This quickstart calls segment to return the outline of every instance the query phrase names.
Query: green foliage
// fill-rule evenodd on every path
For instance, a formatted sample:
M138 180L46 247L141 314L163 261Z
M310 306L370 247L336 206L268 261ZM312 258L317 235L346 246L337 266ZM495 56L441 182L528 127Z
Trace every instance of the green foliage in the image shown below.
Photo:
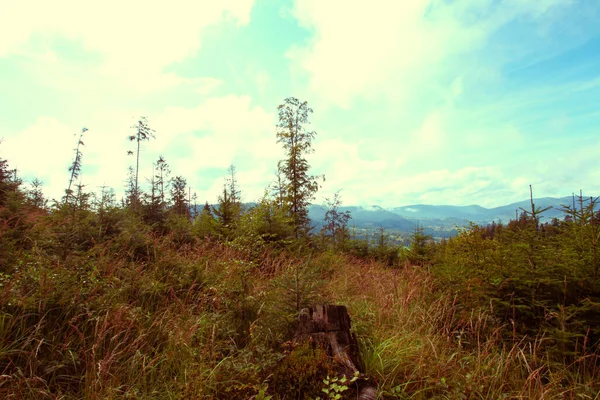
M388 236L384 228L380 227L377 234L375 238L375 244L371 251L376 258L385 263L389 266L393 266L397 263L399 255L397 246L393 245Z
M36 178L31 182L31 189L27 191L27 197L31 205L36 208L43 210L47 210L48 200L45 198L42 190L43 182Z
M169 183L168 175L170 174L170 169L164 158L161 155L158 160L153 164L153 176L149 179L150 187L150 192L144 195L144 206L142 212L143 218L145 222L153 226L155 231L161 233L165 232L164 224L166 219L167 203L165 197L165 187L168 187ZM183 183L183 196L180 195L181 189L176 190L176 194L180 203L182 196L185 202L185 182L178 181L179 186ZM182 206L179 202L175 208L177 213L181 213ZM136 191L133 187L131 190Z
M236 228L236 236L233 242L236 247L249 251L252 258L258 260L262 253L270 249L283 249L292 243L293 231L291 220L285 209L281 209L275 201L270 199L265 195L257 204L242 214L239 218Z
M409 238L410 242L410 247L407 249L403 249L403 257L413 265L418 265L423 266L431 263L434 251L433 244L433 240L431 236L424 233L424 228L416 226Z
M130 167L130 173L128 193L128 203L134 208L138 208L141 200L141 192L139 188L139 167L141 143L144 141L148 141L153 138L155 138L155 131L149 127L148 121L147 117L142 116L131 128L135 130L134 134L128 136L128 140L136 143L136 152L135 150L136 161L135 170ZM135 153L131 150L127 152L128 155L132 155Z
M595 256L597 249L597 227L593 224L595 212L593 198L585 207L586 201L580 198L580 209L565 208L570 216L566 221L540 225L538 215L542 212L532 204L532 212L524 211L518 220L512 221L506 226L495 224L492 230L473 225L440 247L440 259L433 269L461 295L461 303L466 307L483 307L491 305L495 315L508 326L503 335L517 341L525 335L531 337L546 336L544 344L553 360L563 362L598 353L600 341L599 318L598 313L591 312L590 305L600 303L600 281L596 275Z
M294 230L296 239L307 235L310 229L310 221L308 217L308 206L319 188L319 177L309 175L310 166L305 156L313 152L312 141L317 133L313 131L308 131L304 128L309 122L308 117L313 111L306 102L302 102L296 98L288 97L278 106L279 118L277 137L277 143L282 143L286 158L280 161L278 167L285 179L281 184L283 199L294 221Z
M357 370L349 380L344 374L341 378L337 377L328 377L322 381L325 386L321 390L326 395L328 399L337 400L341 399L343 397L343 393L347 391L350 387L350 385L357 381L360 374Z
M31 243L28 237L28 230L31 228L32 220L37 217L31 208L27 203L25 194L21 189L21 180L16 176L16 172L10 169L6 160L0 159L0 272L4 272L10 269L12 264L18 260L19 249L31 247Z
M600 295L598 244L600 237L600 216L595 207L597 200L580 198L564 208L568 218L541 224L542 209L533 206L507 225L471 226L452 239L436 245L419 229L414 232L404 268L387 268L398 264L398 250L384 229L369 238L347 237L345 213L339 213L337 196L331 201L325 231L338 251L320 251L310 235L303 211L318 187L305 159L315 133L304 130L310 108L291 97L281 107L278 137L289 157L280 163L280 178L274 198L265 195L256 206L243 211L233 166L217 207L207 205L191 222L183 177L173 184L173 212L167 212L164 194L169 170L162 156L156 163L149 196L141 198L137 178L140 142L153 136L142 120L130 140L137 142L137 168L131 168L127 203L119 206L112 191L104 187L98 196L87 192L82 184L67 192L68 200L47 209L39 183L26 195L15 172L0 160L0 398L110 398L231 399L342 398L348 395L358 376L337 378L335 359L309 341L298 345L293 339L299 310L315 304L347 304L363 361L360 366L377 386L381 396L396 398L596 398L599 391Z
M214 213L217 224L217 230L221 238L225 240L233 240L241 212L241 204L235 192L232 193L231 185L223 184L223 192L219 197L217 206L213 208L212 212Z
M172 214L167 217L165 226L173 244L178 247L195 245L197 241L197 237L195 236L193 227L187 216L175 214Z
M349 238L348 227L347 228L348 222L351 218L351 215L349 211L342 212L338 210L341 205L341 200L339 191L334 194L333 199L326 199L326 210L322 232L330 239L333 248L342 250L346 249Z
M70 198L73 194L71 187L73 183L79 176L81 171L82 163L82 153L80 147L84 145L83 140L83 134L89 129L83 127L79 136L75 150L75 156L72 164L68 169L71 173L68 186L66 190L65 203L69 203Z
M172 181L171 196L171 209L172 213L185 218L189 219L190 217L189 200L188 202L187 184L186 179L180 176L176 176Z
M302 399L315 398L322 395L321 386L321 382L334 373L333 366L326 352L317 346L314 346L307 342L300 345L292 350L273 370L269 382L269 389L281 399L286 398Z
M9 169L8 161L0 158L0 207L3 207L7 205L8 197L13 193L17 192L21 183L20 179L16 175L16 171Z
M206 203L199 215L195 219L193 229L194 233L199 237L203 239L207 239L214 235L216 235L218 227L217 222L212 213L210 205Z

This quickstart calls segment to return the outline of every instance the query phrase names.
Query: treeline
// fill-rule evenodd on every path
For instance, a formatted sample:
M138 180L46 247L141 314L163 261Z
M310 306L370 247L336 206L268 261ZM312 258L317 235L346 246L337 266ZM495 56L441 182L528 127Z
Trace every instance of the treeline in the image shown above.
M124 215L146 225L155 234L164 235L175 232L182 234L182 226L186 226L185 232L198 238L210 238L225 241L251 241L259 247L271 242L287 246L292 240L310 242L311 226L307 208L314 197L324 176L312 176L306 157L313 151L311 143L317 132L307 130L311 109L307 103L294 98L287 98L278 108L279 117L276 138L285 151L285 158L278 163L275 183L265 190L263 198L257 201L255 207L245 207L242 203L242 195L234 166L229 167L222 191L215 205L199 204L183 176L171 176L172 172L166 159L162 155L152 165L153 175L147 179L149 189L144 191L140 173L141 155L144 143L155 138L156 133L150 126L147 118L141 117L132 128L134 133L127 137L134 147L126 152L134 158L134 163L129 167L125 195L119 202L112 188L102 187L100 194L87 192L79 179L83 166L84 135L89 129L83 128L77 140L74 158L68 170L69 177L65 195L50 206L42 191L42 182L35 179L30 190L24 189L14 170L10 170L6 160L2 160L2 207L12 202L27 210L27 214L47 214L63 220L68 216L69 223L64 224L65 232L56 239L64 242L64 257L73 251L83 251L115 234ZM345 226L348 216L338 215L333 208L326 218L328 225L323 231L336 236L339 224ZM186 241L182 235L179 240Z

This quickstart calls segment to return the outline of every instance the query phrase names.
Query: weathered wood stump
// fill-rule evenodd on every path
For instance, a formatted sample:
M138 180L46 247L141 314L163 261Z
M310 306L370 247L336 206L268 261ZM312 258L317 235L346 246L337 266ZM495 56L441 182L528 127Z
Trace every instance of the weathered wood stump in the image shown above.
M357 366L361 365L356 337L350 332L351 322L346 307L338 305L319 305L301 310L296 335L296 340L304 340L311 339L327 351L339 367L340 373L349 377L354 376L356 372L360 373L356 382L358 389L358 400L375 400L377 396L377 388L369 383L364 375L359 370Z

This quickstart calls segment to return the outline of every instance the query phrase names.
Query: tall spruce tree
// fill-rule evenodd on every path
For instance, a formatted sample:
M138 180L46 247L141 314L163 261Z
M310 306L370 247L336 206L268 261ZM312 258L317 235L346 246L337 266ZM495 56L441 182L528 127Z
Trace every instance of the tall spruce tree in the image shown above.
M289 208L290 215L293 219L295 236L297 239L307 234L310 230L310 221L308 215L308 207L319 188L319 177L310 175L309 171L310 167L305 157L314 151L310 145L316 135L316 131L309 131L304 127L310 123L308 117L313 111L308 105L306 101L302 102L294 97L290 97L285 99L283 104L278 106L279 122L277 126L277 143L281 143L285 152L285 158L279 162L278 167L285 178L284 187L285 201Z

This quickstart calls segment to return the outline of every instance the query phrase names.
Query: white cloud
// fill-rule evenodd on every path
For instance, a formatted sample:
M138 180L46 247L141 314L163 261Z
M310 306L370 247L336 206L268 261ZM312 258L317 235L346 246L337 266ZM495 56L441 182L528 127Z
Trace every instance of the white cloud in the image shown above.
M84 2L73 0L48 1L36 1L8 2L0 15L0 57L27 50L32 38L43 42L42 54L47 54L51 39L60 37L79 42L87 52L100 56L104 60L98 70L99 75L117 79L132 89L147 90L149 86L160 88L169 87L181 82L172 74L163 75L164 68L196 53L201 48L201 33L204 28L225 21L232 21L240 25L248 25L253 0L239 0L223 2L212 2L188 0L177 0L167 3L136 0L126 1L109 0L101 2Z
M2 157L8 160L11 168L17 168L20 177L30 180L36 177L43 181L46 195L52 198L59 198L63 195L68 183L69 175L68 169L73 160L79 131L65 125L53 118L40 116L34 124L16 136L6 138L0 146L3 153Z
M300 25L312 31L313 35L307 45L294 47L287 54L294 66L299 65L308 75L312 90L342 107L349 107L357 96L371 99L392 98L408 105L429 92L439 96L439 85L448 83L447 73L461 74L470 69L478 69L473 65L469 65L459 57L483 49L490 35L507 22L519 16L539 19L564 2L560 0L516 0L497 3L490 0L468 0L451 3L425 0L405 1L378 0L349 2L340 0L322 1L295 1L294 14ZM458 83L453 87L456 95L462 91Z
M265 93L267 89L269 84L270 78L267 72L263 70L261 70L256 73L255 78L256 84L258 88L258 90L261 95Z
M170 108L156 115L149 115L149 124L156 132L156 139L142 143L140 162L140 185L146 187L146 177L152 176L152 164L162 154L170 166L173 175L183 175L202 200L215 201L223 180L213 176L208 177L214 182L211 189L206 191L196 190L206 170L221 169L223 178L232 162L237 167L239 183L245 191L244 196L251 200L259 198L272 179L281 151L275 140L274 115L253 104L249 96L231 96L212 98L193 108ZM53 118L41 117L31 126L21 132L6 139L0 148L12 167L18 167L20 176L30 179L37 176L45 182L45 193L51 197L59 198L64 191L68 178L68 168L74 155L74 149L79 131ZM129 164L135 166L135 157L127 156L127 150L136 147L126 139L133 131L130 127L136 122L130 111L98 111L89 122L89 131L84 135L82 181L90 191L97 191L98 187L105 184L122 194Z
M174 173L188 178L188 182L194 190L206 169L221 169L223 178L232 163L237 167L239 183L243 190L243 195L249 199L253 200L261 196L263 191L272 179L276 164L281 156L280 146L275 143L275 119L274 115L253 104L249 96L230 95L218 98L211 98L193 108L171 107L149 121L157 132L157 140L148 143L148 148L154 155L163 154ZM198 194L214 202L222 188L222 179L211 177L214 181L211 188Z
M387 167L386 161L380 159L374 160L367 160L360 156L359 151L360 144L351 144L344 141L340 138L322 139L317 138L313 145L315 152L307 157L309 164L313 167L310 174L325 174L326 179L317 197L317 202L322 202L324 198L332 198L334 193L342 188L350 190L344 190L343 197L344 204L356 204L363 201L365 195L364 191L354 189L366 182L373 182L373 176L380 177Z
M450 18L442 19L433 24L424 18L429 6L428 1L393 2L389 1L353 2L331 1L323 2L311 1L296 2L295 14L301 24L314 31L314 38L307 47L294 49L288 54L292 61L303 66L310 76L311 87L340 105L349 106L355 96L377 97L389 90L406 92L408 88L416 88L427 73L436 67L448 55L462 51L481 42L481 33L474 29L460 27ZM339 17L343 9L344 18Z

